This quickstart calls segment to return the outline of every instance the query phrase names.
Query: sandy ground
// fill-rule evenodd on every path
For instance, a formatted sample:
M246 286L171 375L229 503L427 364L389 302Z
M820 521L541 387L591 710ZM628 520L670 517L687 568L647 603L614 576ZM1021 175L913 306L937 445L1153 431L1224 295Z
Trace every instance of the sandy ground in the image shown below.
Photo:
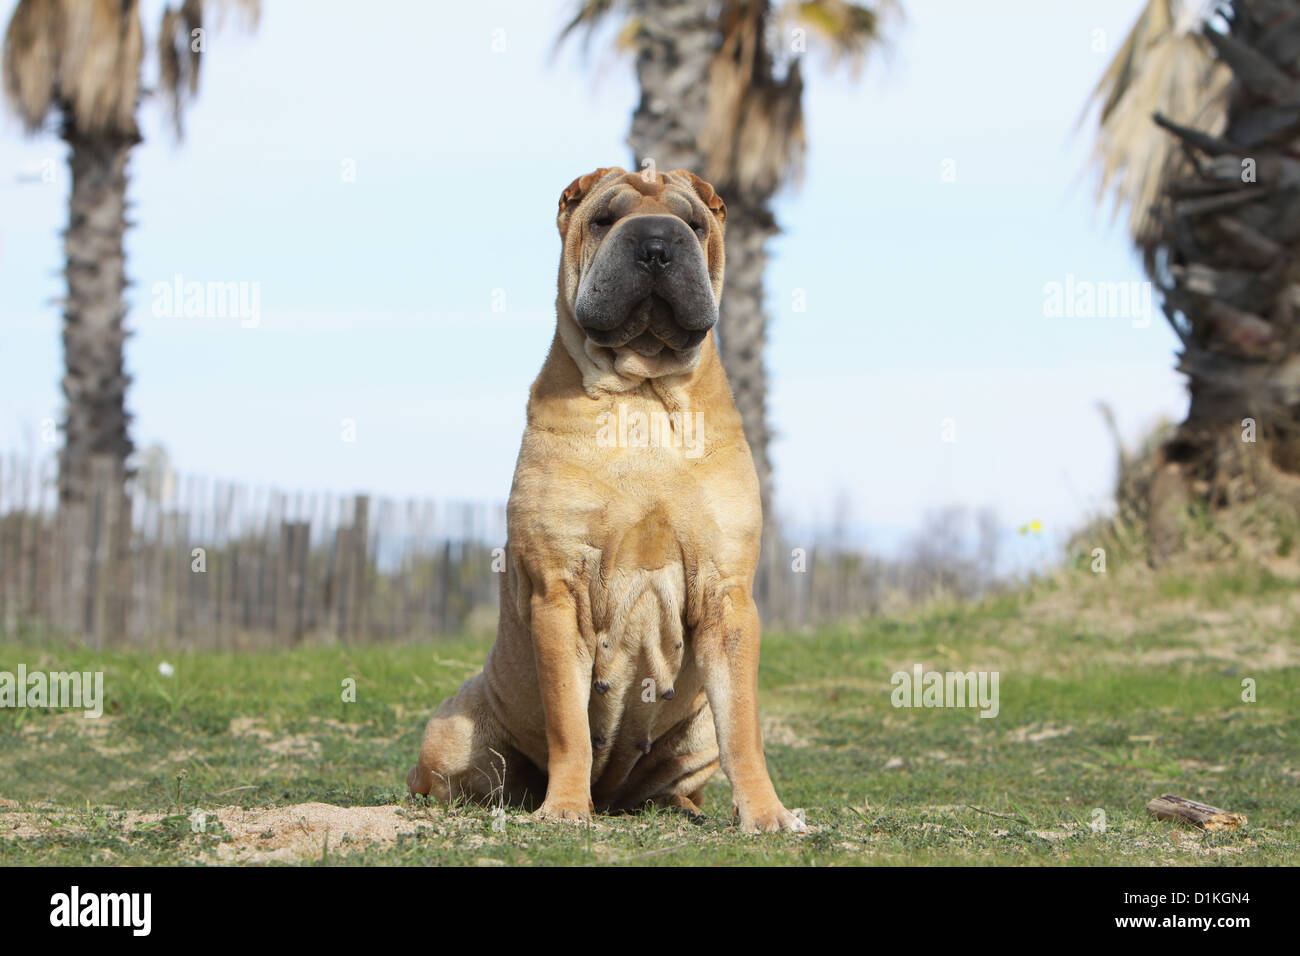
M400 834L414 833L427 823L413 817L410 811L400 806L341 807L319 803L308 803L265 809L220 808L209 811L198 811L190 817L192 826L211 827L216 819L230 838L216 848L218 860L233 863L290 862L319 858L327 854L343 854L368 846L393 844ZM76 831L86 828L65 810L16 810L10 801L0 800L0 838L35 838L55 830ZM127 834L164 819L166 814L123 813L120 825Z

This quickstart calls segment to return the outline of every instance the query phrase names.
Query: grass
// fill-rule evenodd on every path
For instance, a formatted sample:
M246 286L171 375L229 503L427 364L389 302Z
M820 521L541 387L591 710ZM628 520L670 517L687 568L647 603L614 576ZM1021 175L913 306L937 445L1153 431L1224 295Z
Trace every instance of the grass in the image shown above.
M467 639L420 646L315 648L263 653L111 652L25 643L0 644L0 670L103 670L107 703L100 721L53 709L0 709L0 864L176 864L274 861L341 864L612 864L679 865L770 864L1295 865L1300 862L1300 598L1294 579L1255 567L1203 571L1074 571L974 605L944 606L808 633L765 636L761 688L769 766L785 805L804 809L811 834L745 837L729 825L729 789L720 775L708 787L703 825L669 811L595 819L590 826L542 827L519 812L406 803L404 780L431 709L481 664L489 644ZM968 709L895 709L889 677L918 663L926 670L998 670L1001 712L987 719ZM1167 791L1248 815L1242 830L1213 835L1147 818L1145 803ZM343 701L344 679L356 680L356 702ZM1243 681L1254 681L1256 701L1243 701Z

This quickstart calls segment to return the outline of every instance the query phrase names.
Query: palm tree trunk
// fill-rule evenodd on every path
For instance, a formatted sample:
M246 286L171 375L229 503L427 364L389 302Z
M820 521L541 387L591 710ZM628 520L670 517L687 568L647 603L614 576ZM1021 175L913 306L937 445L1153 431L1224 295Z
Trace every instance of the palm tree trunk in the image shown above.
M767 378L765 360L768 318L764 308L764 277L767 264L766 242L779 231L770 209L770 199L732 189L733 200L728 202L726 284L721 306L717 338L720 355L738 409L757 472L762 510L764 517L760 557L754 588L756 600L768 616L789 604L783 597L783 586L788 583L780 527L773 505L772 471L769 456L770 433L767 422Z
M726 285L721 307L717 338L720 355L739 411L758 475L766 528L776 529L771 507L771 467L768 455L769 433L766 413L767 377L764 359L767 339L767 316L764 310L764 277L767 264L766 241L779 231L766 203L752 203L742 200L728 204Z
M705 158L699 147L701 134L709 115L708 92L711 63L717 47L716 24L709 0L634 0L631 13L638 26L635 67L642 96L634 114L627 142L632 149L636 167L643 170L648 160L659 170L682 168L704 175Z
M70 117L65 117L63 136L70 148L69 159L72 182L65 242L67 296L64 306L63 340L66 372L61 385L66 399L65 440L60 456L59 495L61 505L81 504L89 498L93 459L100 457L116 463L116 473L124 476L126 461L132 450L124 395L130 379L124 371L125 266L124 247L127 163L138 136L115 133L80 134Z
M1294 25L1300 22L1299 1L1233 0L1227 37L1207 27L1205 36L1234 74L1224 131L1218 136L1157 119L1197 161L1184 163L1166 184L1160 206L1162 267L1155 269L1156 255L1147 258L1165 293L1165 310L1182 341L1179 369L1188 376L1191 399L1188 415L1163 450L1160 464L1169 477L1152 491L1152 523L1177 525L1180 501L1196 499L1213 506L1229 505L1259 493L1274 494L1300 509L1300 324L1295 320L1300 293L1296 248L1300 187L1292 157L1300 143L1300 116L1280 108L1300 80L1300 45ZM1178 534L1153 534L1152 560L1158 563L1179 547Z

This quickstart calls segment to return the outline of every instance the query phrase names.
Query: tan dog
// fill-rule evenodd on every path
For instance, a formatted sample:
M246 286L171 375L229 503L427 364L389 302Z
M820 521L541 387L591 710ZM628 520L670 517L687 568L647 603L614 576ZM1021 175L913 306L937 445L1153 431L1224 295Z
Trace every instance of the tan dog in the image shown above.
M563 244L554 342L530 394L525 431L508 505L508 569L502 580L499 633L482 671L441 704L427 726L418 761L407 778L412 794L485 799L501 794L509 803L536 806L537 820L586 819L591 809L635 809L651 803L698 812L701 790L720 764L732 786L734 810L745 832L807 829L778 799L767 772L756 706L760 627L752 592L762 521L755 468L712 336L723 283L725 207L711 186L690 173L642 174L608 167L579 178L562 193L557 221Z

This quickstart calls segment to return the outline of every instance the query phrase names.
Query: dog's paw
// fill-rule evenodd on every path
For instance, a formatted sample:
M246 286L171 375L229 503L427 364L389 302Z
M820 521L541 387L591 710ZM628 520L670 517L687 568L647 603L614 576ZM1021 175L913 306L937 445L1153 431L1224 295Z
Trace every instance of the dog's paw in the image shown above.
M742 832L754 834L762 833L790 832L802 834L809 832L805 822L778 802L770 806L761 808L733 808Z
M412 797L429 795L432 784L432 774L417 765L409 771L407 779L408 789Z
M591 800L570 800L548 797L538 809L531 814L531 820L544 823L557 822L585 823L590 820L592 805Z

